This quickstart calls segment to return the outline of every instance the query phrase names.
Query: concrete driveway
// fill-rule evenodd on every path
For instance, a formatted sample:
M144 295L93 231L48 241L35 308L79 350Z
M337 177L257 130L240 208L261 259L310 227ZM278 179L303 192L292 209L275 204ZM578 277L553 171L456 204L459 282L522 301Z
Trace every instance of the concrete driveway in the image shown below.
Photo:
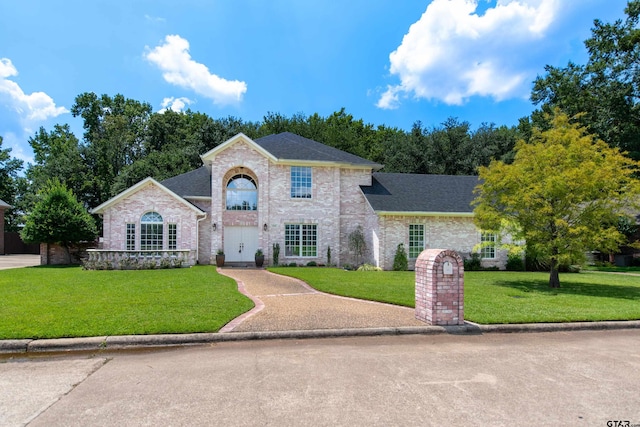
M40 255L20 254L13 254L9 255L0 255L0 270L14 268L16 268L40 265Z
M618 330L517 334L398 336L301 340L232 342L167 351L103 354L0 362L0 426L140 426L144 425L195 426L313 425L318 426L559 426L606 426L610 420L627 420L632 425L640 423L640 330Z

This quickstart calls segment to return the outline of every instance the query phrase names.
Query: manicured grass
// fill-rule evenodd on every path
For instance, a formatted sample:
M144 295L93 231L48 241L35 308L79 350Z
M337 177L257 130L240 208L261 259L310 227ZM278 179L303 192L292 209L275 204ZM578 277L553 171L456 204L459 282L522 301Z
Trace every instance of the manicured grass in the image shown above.
M0 270L0 339L41 338L138 334L215 332L234 318L253 307L252 301L238 292L236 284L232 279L219 275L213 266L197 266L192 268L163 270L127 271L85 271L78 267L41 267Z
M616 272L623 272L636 273L640 273L640 267L626 267L606 266L589 266L584 269L589 271L593 271Z
M544 322L592 321L611 320L640 320L640 276L610 274L594 272L560 274L561 289L548 288L548 273L514 272L465 272L465 319L482 324ZM336 269L306 268L269 268L274 272L299 278L319 290L335 294L414 307L414 283L415 277L413 272L359 272Z
M415 294L414 289L414 272L378 271L346 271L338 268L310 267L279 267L267 269L272 272L298 278L304 281L314 288L327 293L406 306L414 307Z

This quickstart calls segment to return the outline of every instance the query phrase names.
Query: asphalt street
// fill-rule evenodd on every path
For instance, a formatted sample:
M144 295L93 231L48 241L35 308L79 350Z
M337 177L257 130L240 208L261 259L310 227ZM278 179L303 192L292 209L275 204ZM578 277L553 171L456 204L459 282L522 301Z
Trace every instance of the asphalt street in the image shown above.
M609 421L624 420L640 425L640 329L624 330L462 335L420 335L228 342L165 350L67 355L34 358L18 355L0 359L0 426L132 426L155 425L174 426L213 425L236 426L273 425L347 425L352 426L429 425L555 426L560 425L607 426Z

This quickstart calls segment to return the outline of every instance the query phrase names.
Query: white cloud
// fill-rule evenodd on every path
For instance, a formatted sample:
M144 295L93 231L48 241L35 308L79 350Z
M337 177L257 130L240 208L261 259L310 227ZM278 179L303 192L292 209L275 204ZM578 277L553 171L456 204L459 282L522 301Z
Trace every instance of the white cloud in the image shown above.
M175 97L168 97L164 98L161 104L162 109L158 113L162 113L168 110L171 110L175 112L180 112L184 111L187 106L194 102L185 97L173 98Z
M27 163L34 164L34 158L33 154L30 149L24 147L29 147L27 143L28 137L26 133L22 137L18 137L15 133L11 132L6 132L3 136L2 149L11 148L10 156L25 161L25 167Z
M7 104L7 106L17 112L23 122L30 124L48 119L69 112L66 108L56 106L52 98L44 92L34 92L30 94L25 94L21 87L15 82L7 78L17 76L18 72L10 59L6 58L0 58L0 101Z
M382 94L382 95L376 104L377 107L384 109L397 109L400 103L398 94L399 90L398 86L393 86L387 85L387 91Z
M390 73L400 78L400 84L388 86L376 105L386 109L397 108L401 97L413 96L430 100L438 100L451 105L461 105L473 96L492 97L498 101L516 97L527 97L530 90L529 83L535 76L537 71L527 63L527 51L541 42L559 12L559 0L497 0L495 7L489 8L481 16L476 12L478 0L433 0L419 20L410 27L401 44L390 56Z
M154 16L146 14L145 13L144 18L148 21L149 21L157 23L162 23L166 21L166 19L161 17Z
M160 68L166 81L172 84L189 89L205 97L212 99L214 103L222 105L239 102L247 89L246 83L238 80L230 81L211 73L206 65L193 61L189 53L189 42L178 35L166 35L165 43L152 49L146 46L145 58Z

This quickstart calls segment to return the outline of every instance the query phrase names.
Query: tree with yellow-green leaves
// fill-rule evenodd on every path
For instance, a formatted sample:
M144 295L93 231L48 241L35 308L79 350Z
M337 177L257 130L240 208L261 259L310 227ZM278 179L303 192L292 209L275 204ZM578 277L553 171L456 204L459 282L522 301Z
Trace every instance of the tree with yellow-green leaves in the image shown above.
M510 164L493 160L489 166L479 168L480 183L475 191L474 211L476 225L483 230L491 230L510 234L514 239L526 242L527 250L547 260L550 270L549 286L553 288L560 287L558 269L561 264L583 260L586 252L590 250L613 252L627 239L616 227L620 217L640 210L640 183L636 175L640 169L640 164L588 133L565 114L556 109L547 119L551 127L545 131L535 130L529 142L519 141L516 146L515 160Z

